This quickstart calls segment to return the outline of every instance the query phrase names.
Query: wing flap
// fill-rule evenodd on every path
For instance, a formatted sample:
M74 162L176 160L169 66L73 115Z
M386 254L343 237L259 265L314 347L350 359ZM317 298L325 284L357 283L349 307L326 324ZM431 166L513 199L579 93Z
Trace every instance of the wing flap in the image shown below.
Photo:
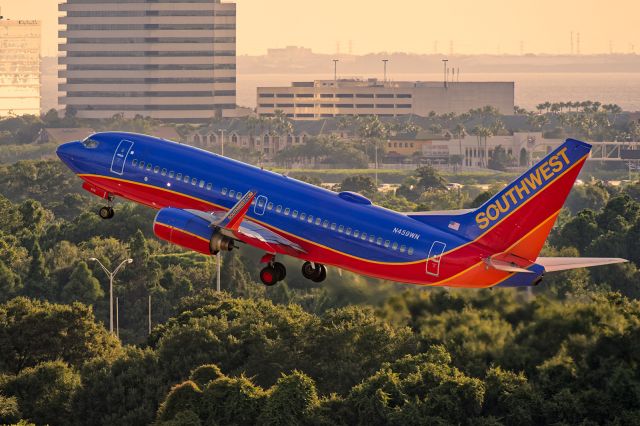
M542 265L545 269L546 272L550 272L567 270L581 268L628 262L628 260L620 258L593 258L571 257L538 257L535 263Z

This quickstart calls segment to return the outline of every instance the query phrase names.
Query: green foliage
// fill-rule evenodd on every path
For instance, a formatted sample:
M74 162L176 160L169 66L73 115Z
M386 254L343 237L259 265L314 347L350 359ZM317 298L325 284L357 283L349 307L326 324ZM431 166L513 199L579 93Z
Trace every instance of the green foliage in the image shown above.
M304 424L311 423L311 415L313 411L319 404L318 395L314 381L303 373L295 371L288 375L285 375L279 379L270 391L265 405L259 419L259 424L267 426L284 426L294 424Z
M17 398L15 397L7 397L0 394L0 420L3 424L16 423L20 420L21 414L19 410ZM6 379L0 379L0 380L4 381Z
M367 176L359 175L345 178L340 185L340 191L350 191L359 193L365 196L370 197L377 193L377 188L374 182L374 180Z
M0 381L0 393L15 397L21 412L23 416L37 424L66 424L72 415L71 400L80 386L80 376L65 363L61 361L46 361L35 366L23 369L17 375L5 377Z
M205 388L208 383L224 376L218 366L214 364L209 364L207 365L202 365L191 372L189 379L197 384L201 388Z
M166 393L169 387L165 379L156 354L152 351L129 347L118 357L112 360L101 358L95 359L87 363L81 370L83 391L77 393L73 401L73 414L77 424L108 425L132 425L149 424L153 422L161 399Z
M86 361L95 357L111 358L118 352L119 344L115 338L107 333L103 326L95 323L93 314L90 308L77 303L70 305L58 305L21 298L17 298L0 305L0 370L16 373L27 367L33 367L42 362L59 359L75 367L79 367Z
M87 262L80 261L71 274L69 281L64 287L62 291L62 298L68 302L79 301L88 304L94 303L99 299L104 297L104 293L97 279L94 278L86 263Z

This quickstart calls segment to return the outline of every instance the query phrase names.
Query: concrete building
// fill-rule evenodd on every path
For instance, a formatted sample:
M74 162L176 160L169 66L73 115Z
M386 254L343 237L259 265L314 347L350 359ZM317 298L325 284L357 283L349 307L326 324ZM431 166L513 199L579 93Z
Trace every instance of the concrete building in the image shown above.
M138 0L134 1L80 0L68 0L58 6L65 16L60 17L59 23L66 26L58 35L66 41L60 44L60 50L64 55L58 60L62 66L59 75L63 80L58 88L63 94L59 101L62 107L72 106L82 118L106 118L122 112L128 117L139 115L175 121L205 121L214 117L234 115L236 100L236 3L222 3L218 0Z
M262 116L271 116L278 110L282 110L288 117L303 120L358 115L376 115L382 117L393 117L410 115L427 116L432 112L440 114L452 112L458 114L489 105L494 107L504 114L512 114L514 106L514 82L452 82L445 85L441 82L399 82L391 81L383 82L376 79L362 80L349 79L339 80L318 80L311 82L295 82L289 87L257 87L257 113Z
M41 21L29 20L12 20L0 18L0 116L29 114L40 115L40 92L41 31Z

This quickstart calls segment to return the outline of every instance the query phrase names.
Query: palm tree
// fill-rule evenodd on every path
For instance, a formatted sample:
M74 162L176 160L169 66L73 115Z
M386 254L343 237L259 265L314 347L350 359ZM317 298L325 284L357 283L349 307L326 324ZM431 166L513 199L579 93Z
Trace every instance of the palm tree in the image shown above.
M458 140L459 142L459 154L462 158L463 155L462 148L462 140L466 135L466 130L463 124L459 123L455 126L454 130L454 134ZM462 161L460 164L462 165Z

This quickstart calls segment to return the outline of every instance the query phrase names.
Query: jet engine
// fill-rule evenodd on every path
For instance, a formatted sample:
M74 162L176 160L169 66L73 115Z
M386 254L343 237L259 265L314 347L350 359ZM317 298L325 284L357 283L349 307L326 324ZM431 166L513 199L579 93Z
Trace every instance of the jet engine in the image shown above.
M216 254L220 251L230 251L235 248L233 239L223 235L210 226L210 222L185 210L174 208L164 208L159 210L155 218L153 227L155 235L161 239L188 249L207 255Z

